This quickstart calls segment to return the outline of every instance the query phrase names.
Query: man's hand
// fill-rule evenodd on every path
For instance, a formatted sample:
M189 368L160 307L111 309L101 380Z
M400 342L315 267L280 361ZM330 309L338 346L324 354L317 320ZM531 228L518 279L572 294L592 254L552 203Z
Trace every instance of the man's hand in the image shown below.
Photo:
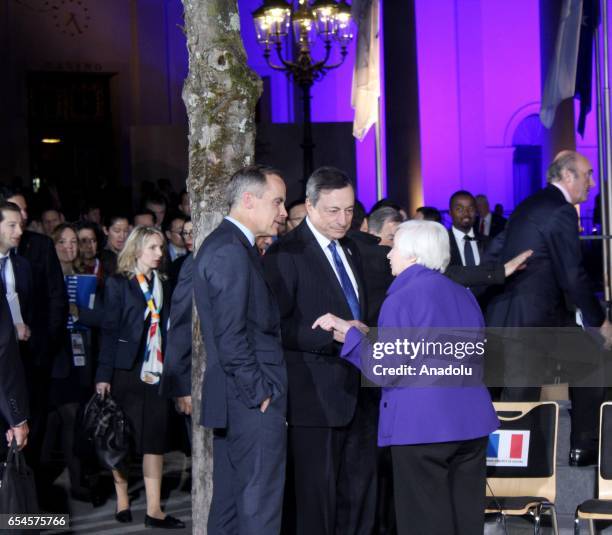
M505 278L511 276L515 271L524 269L526 266L526 260L533 254L533 250L526 250L504 264Z
M271 397L267 397L260 405L260 409L261 413L265 413L271 401Z
M30 329L27 325L23 323L20 323L15 325L15 326L17 333L17 337L19 341L26 341L30 339L31 333Z
M17 444L18 450L22 450L27 444L27 439L29 432L29 428L27 422L25 422L18 426L10 428L6 433L7 444L10 446L14 438Z
M179 397L175 398L175 406L177 411L182 414L189 416L192 414L192 398L190 395L188 396Z
M367 332L368 327L362 323L356 320L346 321L330 313L324 315L319 317L312 325L312 329L319 327L326 331L333 333L334 340L344 344L346 332L353 326L363 332Z
M110 393L111 387L110 383L101 382L96 384L96 392L103 398L105 397L107 393Z
M599 330L604 339L604 348L608 350L612 349L612 324L607 318L600 327Z

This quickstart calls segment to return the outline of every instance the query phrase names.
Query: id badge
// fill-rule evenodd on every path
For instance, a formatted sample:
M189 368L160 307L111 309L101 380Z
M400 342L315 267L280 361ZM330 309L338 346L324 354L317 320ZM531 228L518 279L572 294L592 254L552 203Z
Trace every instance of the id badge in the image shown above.
M80 367L85 365L85 350L83 338L82 334L77 332L78 333L71 333L71 341L73 358L74 366Z

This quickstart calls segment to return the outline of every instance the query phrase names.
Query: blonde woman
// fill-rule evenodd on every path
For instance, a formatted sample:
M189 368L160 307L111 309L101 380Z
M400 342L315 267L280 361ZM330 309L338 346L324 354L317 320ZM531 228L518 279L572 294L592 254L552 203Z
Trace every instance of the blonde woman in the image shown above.
M159 384L162 372L169 296L164 278L158 270L165 253L165 242L162 232L152 227L135 227L118 256L117 273L106 280L100 356L96 376L96 391L103 396L110 392L123 409L130 425L135 453L143 454L143 471L147 504L145 527L184 528L184 522L162 512L160 502L163 456L166 450L166 440L169 411L168 401L159 395ZM117 502L116 520L123 523L133 521L129 505L127 475L113 469Z

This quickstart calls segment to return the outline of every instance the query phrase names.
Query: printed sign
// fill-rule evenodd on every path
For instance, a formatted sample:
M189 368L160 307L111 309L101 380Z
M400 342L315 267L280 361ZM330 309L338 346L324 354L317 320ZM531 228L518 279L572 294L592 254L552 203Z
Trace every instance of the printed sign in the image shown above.
M526 430L498 430L489 435L489 440L487 448L487 466L510 467L528 467L528 460L530 431Z

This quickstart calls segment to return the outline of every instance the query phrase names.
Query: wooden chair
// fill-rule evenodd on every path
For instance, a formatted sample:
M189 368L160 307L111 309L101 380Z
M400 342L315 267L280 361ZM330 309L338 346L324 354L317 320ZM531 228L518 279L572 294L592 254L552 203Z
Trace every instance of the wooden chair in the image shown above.
M556 497L556 454L559 405L554 402L516 403L501 402L493 404L501 423L500 430L510 433L514 430L518 434L528 432L529 444L524 446L527 453L525 460L526 466L518 464L511 466L493 465L492 453L494 433L490 437L487 467L487 496L485 513L513 516L531 515L534 521L534 534L540 533L541 514L545 512L551 514L554 533L558 535L557 517L554 504Z
M574 525L574 533L578 535L580 531L579 520L588 520L590 534L593 535L595 531L594 521L599 520L603 520L612 521L612 402L606 402L601 405L600 414L599 462L598 477L598 498L586 501L579 505L576 511Z

